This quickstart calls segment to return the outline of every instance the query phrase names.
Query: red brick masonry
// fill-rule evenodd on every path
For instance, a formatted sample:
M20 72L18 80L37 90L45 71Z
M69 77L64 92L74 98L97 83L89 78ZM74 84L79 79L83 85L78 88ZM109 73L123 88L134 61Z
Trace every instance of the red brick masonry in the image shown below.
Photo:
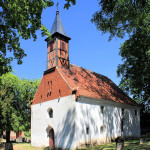
M44 75L42 79L36 94L33 100L33 104L41 103L42 102L51 100L56 99L60 97L68 96L75 92L76 95L76 99L79 95L83 96L101 100L101 99L106 100L110 100L119 103L127 104L137 106L139 105L128 96L115 84L108 78L107 77L75 65L70 64L70 68L68 69L56 67L53 72L51 72L48 74Z

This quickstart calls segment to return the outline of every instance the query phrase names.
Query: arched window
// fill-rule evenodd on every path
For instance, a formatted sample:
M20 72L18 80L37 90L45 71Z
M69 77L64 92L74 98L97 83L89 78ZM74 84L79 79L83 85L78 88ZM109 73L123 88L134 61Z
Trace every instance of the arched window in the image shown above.
M135 110L135 116L137 116L137 110Z
M125 113L125 109L123 108L121 110L123 116Z
M53 118L53 109L51 107L48 111L50 119L51 118Z
M86 127L86 134L89 134L89 127Z
M102 115L104 112L104 106L100 106L101 111Z
M124 129L124 119L125 118L121 119L121 130L123 133Z

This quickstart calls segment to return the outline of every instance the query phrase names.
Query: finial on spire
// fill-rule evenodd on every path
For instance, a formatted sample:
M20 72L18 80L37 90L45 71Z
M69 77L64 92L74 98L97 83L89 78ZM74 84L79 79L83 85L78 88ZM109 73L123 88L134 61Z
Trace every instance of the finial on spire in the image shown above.
M58 10L58 6L59 4L58 1L56 7L57 5L57 12Z
M59 13L58 6L59 4L58 1L56 5L57 7L56 15L60 14Z

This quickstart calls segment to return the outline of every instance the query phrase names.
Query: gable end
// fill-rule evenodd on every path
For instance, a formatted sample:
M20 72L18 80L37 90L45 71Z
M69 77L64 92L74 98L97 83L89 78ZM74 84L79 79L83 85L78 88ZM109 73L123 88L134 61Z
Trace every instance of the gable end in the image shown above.
M40 84L32 103L33 105L36 104L52 100L56 99L60 99L58 98L63 97L68 96L73 94L72 91L71 87L68 84L64 79L62 75L60 73L56 67L53 68L48 70L44 72L44 76L43 76Z

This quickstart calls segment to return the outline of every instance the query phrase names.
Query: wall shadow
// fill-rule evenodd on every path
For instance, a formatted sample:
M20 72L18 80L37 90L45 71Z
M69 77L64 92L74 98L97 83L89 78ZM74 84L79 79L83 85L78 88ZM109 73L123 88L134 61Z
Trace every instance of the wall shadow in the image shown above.
M75 109L71 110L70 108L67 112L67 113L65 117L61 123L59 123L55 133L55 144L57 148L62 147L60 148L70 149L72 146L73 142L75 139L75 124L74 119ZM61 118L61 113L60 116Z
M76 124L78 124L82 125L83 128L80 130L80 134L78 131L77 142L77 143L81 143L80 142L79 138L82 137L82 143L81 141L82 145L84 140L85 145L93 145L108 142L110 142L119 136L130 137L136 137L136 133L138 128L139 121L138 123L138 118L134 118L134 108L133 110L125 109L124 115L122 115L121 110L121 108L116 107L104 106L103 115L101 111L100 105L92 103L93 104L89 107L83 107L80 109L81 111L80 113L84 116L80 118ZM123 130L121 130L121 122L122 118L124 121ZM86 128L87 127L89 127L89 132L87 135ZM78 102L81 103L86 103L90 105L90 102ZM103 126L103 134L101 131L101 126ZM98 112L99 116L96 115ZM97 108L94 106L98 106ZM130 112L128 111L132 111L132 113ZM76 129L76 131L80 128ZM96 111L94 110L97 109ZM95 111L95 116L94 114Z

